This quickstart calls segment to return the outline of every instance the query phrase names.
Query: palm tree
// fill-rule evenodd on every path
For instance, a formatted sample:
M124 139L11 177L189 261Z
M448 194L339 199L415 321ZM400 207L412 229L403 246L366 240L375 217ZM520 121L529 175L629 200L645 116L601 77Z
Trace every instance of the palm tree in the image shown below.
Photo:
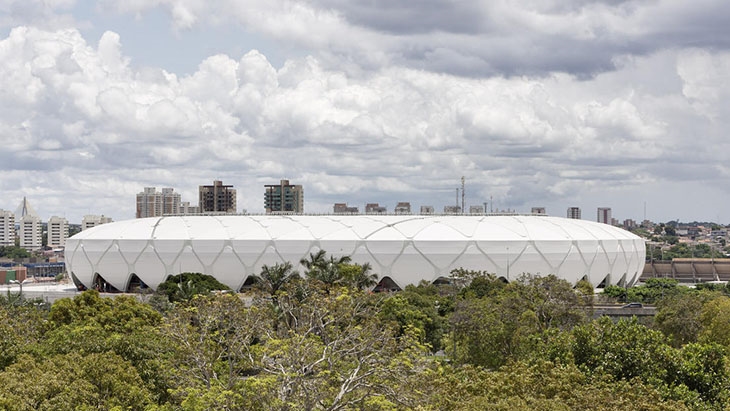
M342 282L343 278L343 273L340 266L350 263L351 257L347 256L343 256L337 259L333 256L326 260L326 251L320 250L316 253L310 253L309 259L304 258L299 261L307 270L305 273L308 279L317 280L325 284L327 292L332 285Z
M357 264L353 265L354 269L350 273L350 278L348 278L349 283L354 287L360 289L370 289L376 285L378 281L378 275L374 273L371 273L372 268L371 264L367 262L361 265Z
M285 285L294 279L299 277L299 273L293 270L293 266L289 261L284 263L277 263L271 267L263 265L260 275L257 278L257 287L261 290L271 295L273 301L276 305L277 300L276 293Z
M326 258L325 260L326 253L324 250L320 250L316 253L310 253L309 259L303 257L300 261L300 264L306 268L307 270L305 274L309 275L308 273L313 270L323 267L326 263Z

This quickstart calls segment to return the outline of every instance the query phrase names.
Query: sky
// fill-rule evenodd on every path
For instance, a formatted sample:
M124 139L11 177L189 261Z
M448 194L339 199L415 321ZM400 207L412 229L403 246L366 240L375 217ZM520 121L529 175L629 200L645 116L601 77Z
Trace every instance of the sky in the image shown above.
M220 180L237 188L239 212L263 213L264 185L287 179L304 187L306 213L329 213L336 201L355 206L378 202L392 212L397 202L409 201L414 209L430 204L438 211L454 203L464 175L466 204L527 213L533 207L545 207L549 215L565 216L567 207L580 206L584 219L596 220L596 207L611 207L615 218L663 222L673 220L730 223L730 139L730 2L719 0L367 0L100 0L0 0L0 209L14 211L25 196L44 220L55 214L78 224L85 214L103 214L119 221L135 217L135 195L146 187L170 187L196 205L198 186Z

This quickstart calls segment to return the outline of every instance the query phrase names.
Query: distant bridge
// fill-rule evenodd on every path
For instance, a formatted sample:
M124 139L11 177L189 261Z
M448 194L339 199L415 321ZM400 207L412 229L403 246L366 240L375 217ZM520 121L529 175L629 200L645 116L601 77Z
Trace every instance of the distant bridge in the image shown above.
M696 283L718 281L726 281L730 282L730 259L692 258L675 258L671 260L656 260L647 262L640 278L642 282L652 278L670 278L678 280L681 283Z

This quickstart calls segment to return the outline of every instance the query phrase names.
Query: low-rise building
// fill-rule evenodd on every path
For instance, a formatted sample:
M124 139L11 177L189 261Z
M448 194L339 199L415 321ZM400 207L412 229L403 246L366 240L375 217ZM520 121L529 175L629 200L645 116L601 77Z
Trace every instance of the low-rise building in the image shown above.
M469 208L469 213L472 214L484 214L485 212L484 206L482 205L471 205Z
M387 212L386 207L378 205L380 204L378 203L367 203L365 207L365 213L368 214L384 214Z
M395 208L395 214L411 214L411 206L410 202L398 202Z
M352 207L347 205L347 203L335 203L333 207L333 213L336 214L357 214L360 212L359 211L358 207Z
M102 224L109 223L113 221L111 217L107 217L103 215L85 215L82 220L81 229L82 231Z

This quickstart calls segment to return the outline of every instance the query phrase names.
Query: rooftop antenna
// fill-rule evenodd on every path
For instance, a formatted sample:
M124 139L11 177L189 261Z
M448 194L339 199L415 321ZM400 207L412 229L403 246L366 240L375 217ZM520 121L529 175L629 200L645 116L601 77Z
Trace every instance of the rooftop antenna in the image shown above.
M465 212L465 178L463 175L461 178L461 192L462 196L461 201L461 209L463 215ZM458 203L458 198L457 201Z

